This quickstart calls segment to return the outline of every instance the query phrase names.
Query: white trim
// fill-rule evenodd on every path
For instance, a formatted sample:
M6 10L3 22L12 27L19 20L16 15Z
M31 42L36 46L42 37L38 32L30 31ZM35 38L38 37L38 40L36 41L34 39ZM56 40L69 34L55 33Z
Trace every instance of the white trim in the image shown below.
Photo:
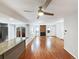
M78 59L74 54L68 51L68 49L64 48L67 52L68 52L74 57L77 59Z
M29 40L29 37L26 41L26 47L33 39L34 38L30 38Z
M32 36L34 37L31 37L27 39L26 40L26 48L27 46L36 36Z

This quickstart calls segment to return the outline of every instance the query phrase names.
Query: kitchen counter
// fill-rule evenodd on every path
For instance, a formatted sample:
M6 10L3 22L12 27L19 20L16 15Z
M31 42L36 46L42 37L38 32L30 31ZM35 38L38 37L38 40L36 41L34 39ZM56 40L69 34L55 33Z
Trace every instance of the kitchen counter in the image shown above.
M15 49L16 51L20 51L18 53L21 52L22 53L23 51L21 51L21 50L24 50L25 47L24 46L25 46L25 39L17 38L16 39L8 40L8 41L4 41L4 42L0 43L0 56L3 56L4 55L4 57L2 59L10 59L10 58L5 58L6 53L9 52L11 50L11 52L7 54L11 54L13 50L14 51ZM15 52L15 54L18 52ZM17 59L17 58L14 58ZM20 46L22 46L20 47ZM20 50L20 49L22 49ZM18 47L18 48L17 48ZM17 49L17 50L16 49ZM14 52L13 52L14 53ZM6 57L7 57L7 56ZM12 58L11 59L12 59Z

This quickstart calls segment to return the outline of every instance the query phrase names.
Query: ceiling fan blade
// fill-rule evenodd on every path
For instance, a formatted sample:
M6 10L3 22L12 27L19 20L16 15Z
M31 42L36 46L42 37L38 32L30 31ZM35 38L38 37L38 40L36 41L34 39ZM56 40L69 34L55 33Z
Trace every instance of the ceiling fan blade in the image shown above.
M52 13L44 12L43 11L44 15L49 15L54 16L54 14Z
M46 0L45 4L41 7L44 9L46 9L52 0Z
M35 11L28 10L24 10L24 12L33 12Z

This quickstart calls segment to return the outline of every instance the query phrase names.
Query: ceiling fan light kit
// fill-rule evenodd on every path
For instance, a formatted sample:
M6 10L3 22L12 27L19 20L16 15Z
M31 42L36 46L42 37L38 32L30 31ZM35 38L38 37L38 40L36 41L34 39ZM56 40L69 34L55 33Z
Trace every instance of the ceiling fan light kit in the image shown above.
M42 8L42 6L40 6L38 12L38 16L43 16L44 14Z
M40 16L43 16L45 14L42 12L38 12L39 17Z
M37 8L39 8L37 12L37 19L39 19L39 17L45 15L54 16L54 14L53 13L45 12L45 10L48 6L52 0L46 0L46 2L42 5ZM25 12L33 12L31 11L25 10Z

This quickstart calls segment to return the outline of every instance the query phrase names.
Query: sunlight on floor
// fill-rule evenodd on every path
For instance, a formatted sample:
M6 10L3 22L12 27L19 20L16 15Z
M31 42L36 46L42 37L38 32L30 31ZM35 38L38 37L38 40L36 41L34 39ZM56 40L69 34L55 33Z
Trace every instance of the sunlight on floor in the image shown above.
M33 52L40 47L40 41L38 36L35 41L34 39L34 43L33 41L31 48L32 52Z
M47 49L51 49L52 46L51 37L47 37L46 44Z

